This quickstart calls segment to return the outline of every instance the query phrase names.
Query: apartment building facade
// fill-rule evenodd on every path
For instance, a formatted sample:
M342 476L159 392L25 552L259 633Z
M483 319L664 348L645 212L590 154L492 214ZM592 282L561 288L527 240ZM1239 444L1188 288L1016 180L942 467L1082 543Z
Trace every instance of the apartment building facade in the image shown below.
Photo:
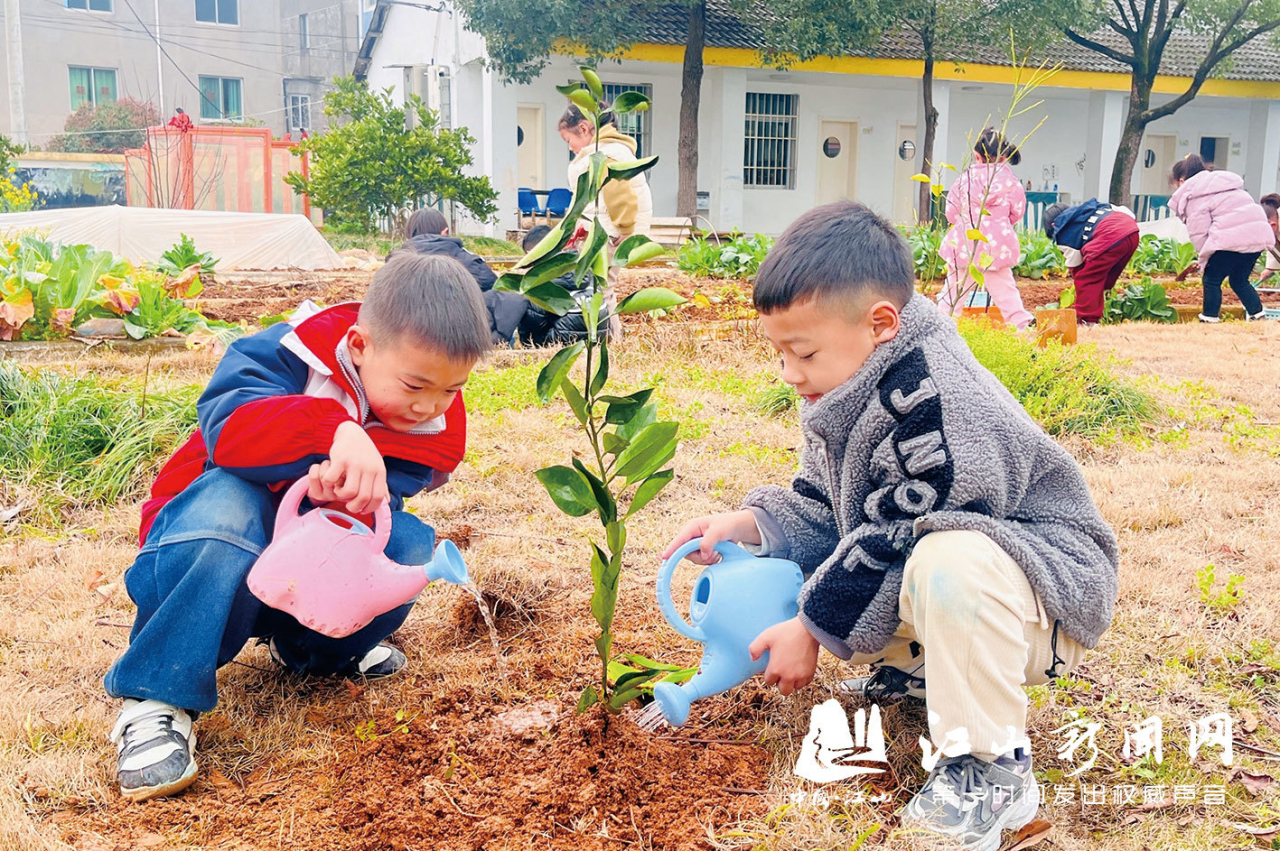
M181 107L196 122L246 123L268 127L276 135L324 129L321 99L334 77L350 72L358 45L363 0L5 0L0 19L17 9L17 28L5 19L5 62L0 63L0 133L38 147L63 131L67 117L83 104L128 98L154 103L165 122Z

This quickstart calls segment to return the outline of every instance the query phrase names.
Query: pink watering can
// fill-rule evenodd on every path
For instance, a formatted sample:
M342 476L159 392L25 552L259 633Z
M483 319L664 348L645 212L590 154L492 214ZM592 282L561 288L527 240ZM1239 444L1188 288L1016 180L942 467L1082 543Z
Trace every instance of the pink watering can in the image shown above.
M290 614L308 628L335 639L356 633L378 616L412 601L430 582L439 579L455 584L469 583L466 567L455 544L447 539L437 546L432 561L424 566L401 565L391 560L384 553L391 531L391 510L385 501L376 510L374 530L343 512L320 507L300 516L298 511L309 482L303 477L286 492L277 515L273 541L260 556L246 577L249 590L266 605Z

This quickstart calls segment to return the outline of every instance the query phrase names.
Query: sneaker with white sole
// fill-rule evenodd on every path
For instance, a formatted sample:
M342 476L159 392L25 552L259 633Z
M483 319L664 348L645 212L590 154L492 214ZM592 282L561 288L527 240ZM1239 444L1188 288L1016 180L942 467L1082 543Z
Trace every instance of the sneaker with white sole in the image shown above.
M875 666L869 676L848 679L841 682L838 687L847 693L859 695L869 701L896 700L905 697L924 700L926 696L924 679L911 673L889 666Z
M1246 314L1246 321L1255 321L1262 320L1267 318L1265 309L1255 314Z
M337 674L352 679L376 679L385 678L399 673L407 663L406 655L397 648L384 642L378 644L359 659L354 659ZM266 640L271 659L283 668L291 668L279 654L274 637Z
M1208 316L1202 313L1197 316L1200 323L1218 323L1222 320L1217 316Z
M991 763L970 755L940 759L920 792L909 802L902 816L903 826L951 837L971 851L998 851L1002 830L1017 830L1034 820L1040 803L1029 752L1020 749Z
M157 700L126 699L110 738L118 747L117 776L122 795L129 800L138 801L177 793L191 785L196 778L197 768L194 758L195 738L192 728L194 716L185 710Z

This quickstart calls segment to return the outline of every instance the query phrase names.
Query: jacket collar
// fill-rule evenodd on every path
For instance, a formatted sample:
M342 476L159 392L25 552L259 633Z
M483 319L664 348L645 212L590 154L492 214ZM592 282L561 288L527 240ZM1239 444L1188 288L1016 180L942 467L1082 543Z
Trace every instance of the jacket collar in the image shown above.
M899 331L893 339L876 347L867 360L846 382L814 402L801 401L801 427L819 436L832 449L842 448L849 435L850 424L861 414L888 369L906 353L918 347L928 338L943 332L951 321L941 315L936 304L923 295L915 293L901 311Z

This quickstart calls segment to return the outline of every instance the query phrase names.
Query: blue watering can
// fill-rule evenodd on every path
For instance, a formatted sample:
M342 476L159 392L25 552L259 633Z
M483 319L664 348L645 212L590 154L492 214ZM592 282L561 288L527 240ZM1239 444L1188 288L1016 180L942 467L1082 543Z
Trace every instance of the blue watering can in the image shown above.
M804 581L800 566L788 560L753 556L733 542L719 542L715 547L722 560L704 568L695 583L690 605L690 621L685 621L677 611L671 596L671 578L678 563L700 547L700 537L684 544L661 566L656 585L658 602L665 618L676 631L704 645L699 672L685 684L659 683L654 687L655 703L670 726L681 726L686 722L692 701L728 690L767 668L768 652L753 662L748 651L749 644L764 630L798 615L797 599Z

